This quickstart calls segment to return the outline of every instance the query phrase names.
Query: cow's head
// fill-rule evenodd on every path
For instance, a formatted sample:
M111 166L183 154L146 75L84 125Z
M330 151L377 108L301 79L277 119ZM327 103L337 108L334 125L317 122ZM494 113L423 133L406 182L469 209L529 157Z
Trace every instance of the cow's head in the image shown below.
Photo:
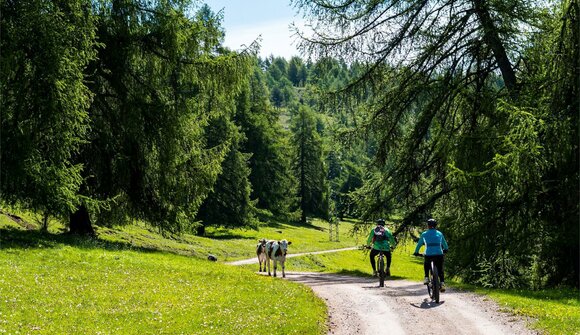
M279 246L284 256L286 256L288 248L288 244L289 245L293 242L288 241L284 239L284 240L279 241Z
M263 238L258 241L260 245L265 246L267 241L265 238Z

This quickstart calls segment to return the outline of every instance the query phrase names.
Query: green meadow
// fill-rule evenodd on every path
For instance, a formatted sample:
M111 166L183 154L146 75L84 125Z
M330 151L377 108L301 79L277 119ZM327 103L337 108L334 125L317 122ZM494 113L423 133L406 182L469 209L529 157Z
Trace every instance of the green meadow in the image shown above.
M577 289L563 288L546 289L537 291L529 290L507 290L482 288L464 284L453 280L446 280L448 286L458 289L468 290L489 296L501 306L503 311L515 315L520 315L530 319L530 327L546 334L580 334L580 293ZM288 259L286 267L295 271L315 271L367 276L371 276L371 270L368 258L368 252L360 250L335 253L312 255ZM398 247L394 252L391 268L392 280L403 279L418 281L422 280L422 259L412 256L415 244L407 243Z
M183 243L160 237L150 238L147 243L140 243L142 236L134 236L134 245L118 241L130 236L127 230L121 230L113 237L114 230L107 230L106 238L90 239L20 230L12 228L0 230L0 329L0 333L16 334L257 334L265 329L278 334L321 334L326 332L326 306L308 288L291 282L255 275L252 271L181 254L165 251L156 251L154 241L161 241L159 249L170 249L184 253ZM253 248L246 239L247 246L237 245L248 253ZM228 246L234 247L235 242L227 241Z
M297 225L278 223L262 227L258 230L220 229L209 230L207 238L185 234L178 236L164 236L142 224L111 228L97 227L98 238L83 238L62 234L63 228L58 222L51 222L49 233L39 233L33 215L21 215L32 230L27 230L4 215L0 216L0 334L256 334L266 329L273 334L326 334L326 306L309 288L287 281L256 275L257 265L234 267L222 263L228 261L254 257L254 247L259 238L291 240L290 254L363 245L367 234L352 236L352 223L342 222L340 228L340 242L329 242L327 224L316 219L311 225ZM580 327L580 302L578 290L556 289L539 291L483 289L448 280L450 286L486 294L500 304L507 312L532 318L531 326L548 334L577 334ZM286 268L290 271L318 271L370 277L371 271L366 249L339 252L288 258ZM422 278L422 260L411 255L415 245L407 242L401 244L395 251L391 268L392 280L403 279L418 281ZM216 255L219 261L214 263L204 260L209 253Z

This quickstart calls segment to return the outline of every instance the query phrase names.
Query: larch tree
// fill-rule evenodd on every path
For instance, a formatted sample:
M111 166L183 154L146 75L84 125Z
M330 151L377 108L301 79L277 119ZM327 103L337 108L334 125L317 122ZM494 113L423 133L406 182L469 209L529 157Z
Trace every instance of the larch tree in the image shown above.
M317 124L316 117L308 106L301 104L293 117L292 124L292 142L295 150L294 159L294 167L295 175L298 181L298 186L299 208L301 212L301 222L306 224L308 215L327 218L328 214L328 188L326 180L326 168L324 162L322 140L316 128Z
M437 215L456 247L449 256L452 271L471 281L494 286L541 286L547 283L568 282L578 285L578 268L565 266L563 271L550 274L538 270L554 262L560 264L567 257L579 258L570 251L578 246L578 192L570 198L557 191L558 186L578 179L578 172L567 168L565 174L550 173L566 167L578 166L578 155L558 156L568 149L578 150L577 117L569 116L578 113L577 91L578 67L570 67L567 75L557 71L568 85L546 80L546 86L566 93L560 96L533 93L539 87L532 70L552 62L557 70L564 64L574 65L572 50L578 50L578 1L545 2L520 0L498 1L491 0L451 1L416 0L412 1L294 0L295 6L311 19L309 33L297 31L303 38L301 49L318 58L333 57L350 63L359 62L364 68L358 77L334 91L339 95L373 97L360 102L368 118L361 128L374 134L378 142L375 162L361 191L361 208L365 209L363 219L387 211L403 215L395 234L421 224L427 216ZM549 54L533 59L538 35L549 39L542 47ZM559 146L552 146L554 133L548 134L547 129L556 129L566 135ZM565 23L556 33L545 25L553 19L561 18ZM543 250L553 247L562 252L552 252L551 262L542 259ZM549 98L559 107L545 114L545 102ZM554 245L553 239L575 241ZM575 237L566 239L564 231L570 231ZM555 221L562 226L553 234ZM527 236L534 236L533 243L528 243Z
M85 166L81 194L96 201L103 209L98 218L101 224L111 223L113 216L122 219L128 217L144 219L163 230L174 232L195 228L195 217L200 206L211 190L222 170L222 163L231 149L233 141L226 136L210 143L206 132L211 131L211 121L232 114L231 102L242 83L248 70L250 55L230 52L222 48L223 32L220 26L221 17L215 14L206 6L197 9L191 1L160 1L149 3L134 1L111 0L97 3L95 9L99 46L97 59L88 66L89 86L94 95L94 101L89 111L91 120L88 145L84 146L77 160ZM89 225L86 207L81 206L71 220L71 229L83 230Z
M65 217L82 203L78 190L83 181L82 164L73 159L86 141L90 125L88 111L93 95L85 83L85 70L88 64L95 59L96 36L94 19L91 12L91 2L82 0L66 1L53 1L34 0L30 1L0 1L1 56L0 61L0 91L2 96L0 100L0 198L3 202L17 203L43 214L43 229L47 229L48 216Z

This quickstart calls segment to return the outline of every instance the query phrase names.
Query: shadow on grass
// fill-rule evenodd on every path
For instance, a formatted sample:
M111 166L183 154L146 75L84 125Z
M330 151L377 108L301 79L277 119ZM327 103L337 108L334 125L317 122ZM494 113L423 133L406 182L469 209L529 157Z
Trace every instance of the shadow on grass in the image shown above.
M374 277L369 273L358 270L349 270L343 269L334 273L341 275L345 275L358 277L375 278L378 282L378 278ZM393 280L400 280L405 279L405 277L397 276L390 276L386 278L386 281Z
M283 229L289 226L291 227L302 228L307 228L316 230L321 231L327 231L327 229L325 228L316 226L311 223L304 223L298 220L286 219L278 219L274 218L267 221L268 222L266 226L270 228L278 228Z
M0 229L0 250L7 249L31 249L54 248L64 245L76 247L82 249L102 249L114 251L123 250L130 250L144 252L162 252L162 250L140 246L135 246L127 242L113 241L104 240L98 237L82 236L66 233L56 234L34 230Z
M256 238L252 236L245 236L242 234L231 229L220 227L212 227L207 229L204 236L201 237L208 238L218 240L234 240L238 239L249 240L253 240ZM257 243L257 238L256 241Z

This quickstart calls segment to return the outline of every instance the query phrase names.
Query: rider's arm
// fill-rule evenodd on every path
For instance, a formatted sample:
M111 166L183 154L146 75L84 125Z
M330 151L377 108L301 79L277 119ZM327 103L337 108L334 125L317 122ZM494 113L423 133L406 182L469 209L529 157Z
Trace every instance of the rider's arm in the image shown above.
M445 238L443 234L442 235L442 247L444 251L448 250L449 248Z
M414 254L418 254L421 247L424 243L424 240L423 235L422 233L417 243L416 248Z
M367 245L371 245L373 237L374 237L374 231L372 228L367 239Z
M393 249L395 248L397 243L396 242L393 235L390 231L387 230L388 232L389 245L391 249Z

